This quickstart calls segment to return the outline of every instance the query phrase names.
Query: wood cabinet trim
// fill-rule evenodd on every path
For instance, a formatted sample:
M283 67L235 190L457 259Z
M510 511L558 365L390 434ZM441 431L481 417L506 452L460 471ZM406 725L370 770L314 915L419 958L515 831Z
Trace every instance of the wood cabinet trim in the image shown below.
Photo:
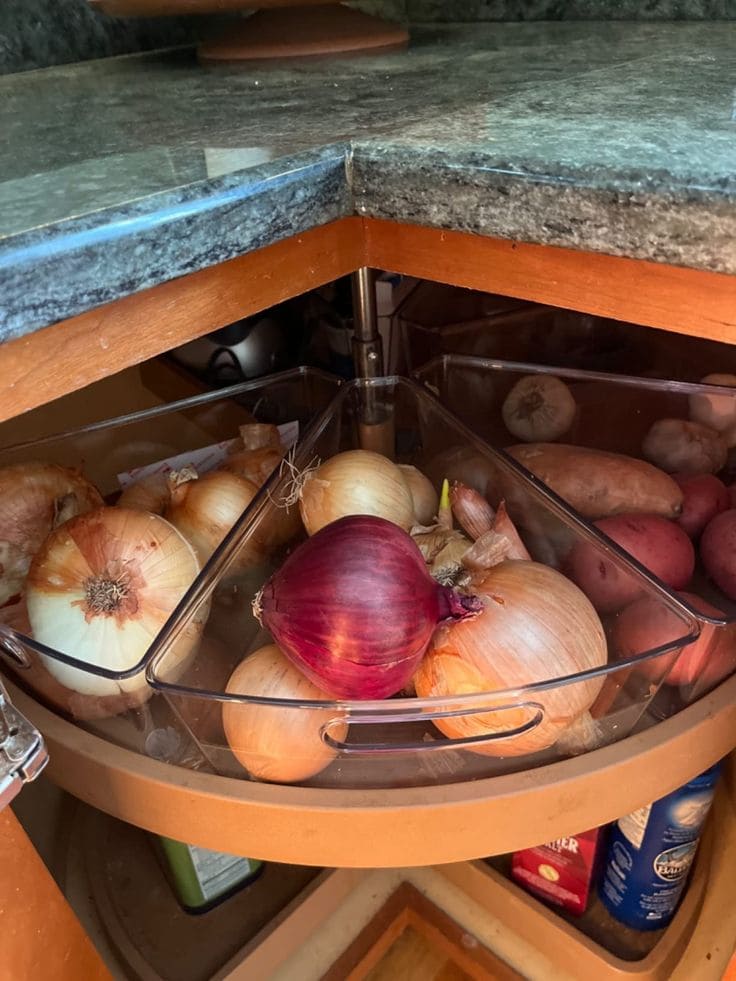
M416 277L520 298L587 313L720 341L736 342L736 276L607 255L478 236L468 233L408 225L375 219L364 220L366 258L370 265Z
M363 262L362 226L359 218L345 218L243 256L154 287L0 345L0 422L8 419L219 328L355 271Z
M0 344L0 421L6 420L232 322L352 272L363 264L454 285L514 296L546 304L721 341L736 342L736 277L727 275L605 255L482 237L472 234L351 216L267 247L124 298L20 338Z

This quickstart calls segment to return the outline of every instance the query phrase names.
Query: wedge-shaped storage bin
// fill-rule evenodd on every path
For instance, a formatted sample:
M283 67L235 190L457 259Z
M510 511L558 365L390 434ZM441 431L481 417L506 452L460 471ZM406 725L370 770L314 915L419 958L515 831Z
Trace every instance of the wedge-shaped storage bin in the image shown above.
M456 782L520 771L611 743L657 721L656 701L662 683L697 630L694 620L644 574L632 568L615 545L605 543L556 498L526 476L522 468L487 447L430 395L409 380L392 378L355 382L345 386L297 449L291 475L274 478L268 490L212 560L175 619L160 637L147 673L152 686L164 692L182 725L216 772L229 776L337 788L404 787ZM584 547L612 563L631 586L677 622L679 635L660 648L644 648L621 660L611 642L616 616L603 619L609 645L608 662L592 670L561 677L552 676L515 690L465 689L446 697L397 697L369 701L306 697L272 697L259 680L240 681L236 695L226 690L235 669L271 639L254 617L251 605L261 586L306 536L294 506L283 503L293 497L293 476L343 451L357 448L376 450L398 462L416 465L437 487L444 478L461 478L485 496L494 508L504 502L535 560L563 569L572 549ZM208 614L198 654L183 673L169 671L177 641L195 618L203 619ZM556 714L590 690L595 700L575 725L548 736ZM462 718L470 728L462 738L443 736L448 720ZM524 658L524 640L520 633L516 654ZM320 604L319 585L314 583L314 604Z
M514 386L523 378L552 376L566 383L576 405L570 426L555 442L647 459L643 444L652 426L662 419L690 420L692 399L702 407L706 398L718 406L721 413L736 412L736 389L675 381L647 379L512 362L479 359L449 355L432 360L415 373L415 377L484 441L499 449L522 443L507 427L503 415L504 402ZM693 661L701 666L696 670L674 670L667 679L668 701L663 698L659 701L669 714L703 695L736 670L736 602L727 597L707 576L698 557L691 581L684 588L685 594L671 590L701 624L702 638ZM730 451L721 475L726 484L734 479L734 456ZM709 613L704 611L698 600L708 603Z
M193 465L201 475L221 463L237 440L240 426L254 421L279 425L284 446L292 446L311 421L324 409L339 388L340 380L317 370L301 368L207 393L38 440L0 449L0 467L33 461L56 464L79 471L98 489L105 504L116 504L123 489L151 476ZM170 711L161 698L152 700L143 669L149 658L149 649L144 649L139 661L122 669L92 664L76 657L77 652L73 629L64 638L60 620L58 640L52 646L33 639L23 590L0 607L0 661L22 686L55 709L122 745L158 755L180 745L170 721ZM194 622L184 643L187 659L195 651L201 628ZM153 643L158 627L149 629L147 640ZM72 609L74 596L63 600Z
M419 284L400 307L398 314L402 344L403 363L408 373L416 370L433 358L443 355L462 355L480 358L536 363L597 372L629 373L652 378L678 378L696 383L710 372L736 371L736 353L730 344L609 319L562 308L538 305L506 297L425 281Z

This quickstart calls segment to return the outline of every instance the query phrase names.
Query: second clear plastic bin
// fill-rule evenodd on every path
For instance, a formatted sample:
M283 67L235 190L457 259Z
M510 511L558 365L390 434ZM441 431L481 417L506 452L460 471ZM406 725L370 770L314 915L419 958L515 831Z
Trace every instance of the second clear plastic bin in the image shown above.
M565 381L577 405L572 423L559 442L645 459L642 448L643 440L654 423L663 419L689 420L690 400L693 396L715 398L726 404L732 401L736 417L736 389L670 380L649 379L508 361L480 359L456 355L448 355L431 360L413 376L487 443L494 447L503 448L520 441L509 432L503 418L502 407L513 386L528 375L553 376ZM677 596L712 636L709 654L712 668L693 678L686 684L668 686L673 708L695 701L736 669L736 603L723 594L705 574L702 564L697 560L693 578L686 588L687 593L701 598L722 615L708 615L686 598ZM732 450L721 476L727 483L736 477L734 455Z
M285 512L283 503L289 491L289 477L280 477L212 563L162 638L147 671L151 684L165 693L182 726L217 772L228 776L325 787L394 787L456 782L526 769L608 744L657 721L661 714L653 710L662 682L697 632L695 621L648 578L631 567L618 548L604 543L556 498L529 478L513 463L489 448L419 386L405 379L379 379L347 384L296 451L292 466L298 473L347 449L365 448L420 468L437 487L444 478L464 480L496 506L503 500L535 560L562 568L572 548L585 547L605 558L659 609L665 610L677 627L669 644L619 659L612 639L616 616L603 619L609 649L608 662L600 668L563 677L551 677L518 689L478 691L446 697L417 698L405 695L370 701L273 697L256 685L231 695L225 692L234 669L271 639L253 616L251 605L257 591L306 535L291 513L289 538L284 542ZM591 684L598 694L581 724L560 732L556 742L534 751L526 751L546 726L553 701L563 705ZM168 665L180 633L205 609L208 614L199 653L183 675L169 678ZM479 732L466 738L449 738L434 724L458 717L478 721ZM264 557L253 558L252 544L279 540ZM222 722L226 713L229 742Z
M239 426L255 421L282 426L282 441L291 446L331 400L339 388L342 380L312 368L299 368L166 404L75 430L0 449L0 467L29 462L54 463L80 472L96 486L106 504L114 504L127 479L133 484L149 469L178 469L192 462L202 473L224 458L224 444L238 437ZM114 742L156 756L173 757L175 747L184 747L163 699L153 698L143 670L150 656L150 647L137 663L124 670L111 670L76 658L73 639L65 643L61 635L52 648L33 639L23 593L0 608L0 665L24 688L57 711ZM60 680L70 670L80 684L70 688ZM187 758L202 762L196 751Z

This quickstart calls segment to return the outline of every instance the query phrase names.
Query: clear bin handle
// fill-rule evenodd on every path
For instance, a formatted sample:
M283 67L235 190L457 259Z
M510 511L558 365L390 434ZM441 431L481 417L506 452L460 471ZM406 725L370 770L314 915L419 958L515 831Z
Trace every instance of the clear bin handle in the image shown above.
M409 751L432 752L450 748L470 748L499 740L511 739L527 733L538 727L544 719L544 707L541 703L526 701L492 708L493 713L512 710L517 712L521 709L528 709L534 713L531 719L522 725L509 729L470 737L441 739L425 741L378 743L360 743L352 744L333 737L329 730L334 727L344 727L346 720L350 726L392 722L410 722L423 721L421 716L412 719L371 715L343 718L334 718L321 727L320 734L325 744L345 755L359 756L386 755ZM433 713L431 718L453 717L471 715L488 714L490 710L474 709Z
M9 662L16 668L27 669L31 667L31 659L24 645L18 641L16 637L11 633L7 629L4 625L0 624L0 655Z

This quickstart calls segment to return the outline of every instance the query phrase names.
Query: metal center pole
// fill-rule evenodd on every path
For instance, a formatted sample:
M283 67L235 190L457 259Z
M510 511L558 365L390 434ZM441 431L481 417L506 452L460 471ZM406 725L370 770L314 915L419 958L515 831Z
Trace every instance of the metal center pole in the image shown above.
M375 281L375 271L362 266L352 275L353 311L353 354L356 377L370 380L383 375L383 361L382 344L377 324ZM361 390L358 423L359 442L362 448L393 458L395 438L392 409L380 396L380 391L368 384Z
M383 372L383 359L382 344L377 324L375 280L375 271L366 267L361 267L352 276L353 316L353 354L356 377L372 378L381 376Z

